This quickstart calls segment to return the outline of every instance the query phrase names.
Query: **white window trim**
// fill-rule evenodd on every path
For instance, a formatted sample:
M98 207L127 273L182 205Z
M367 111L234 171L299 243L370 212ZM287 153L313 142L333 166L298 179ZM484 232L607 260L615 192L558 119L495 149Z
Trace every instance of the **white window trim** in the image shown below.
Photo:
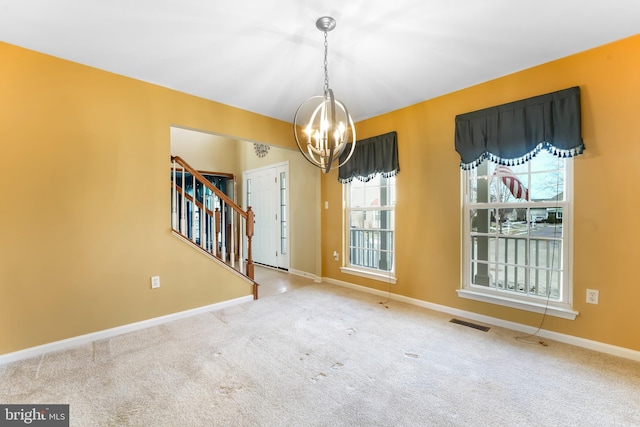
M552 316L570 320L574 320L579 313L566 305L552 304L553 303L546 304L546 300L542 299L540 303L536 302L520 300L515 298L511 298L507 295L490 293L480 290L461 289L457 291L459 297L518 309L531 312L547 314Z
M470 251L469 232L469 222L465 207L465 199L467 192L468 179L465 171L461 171L461 184L460 188L461 202L461 220L460 227L462 231L460 244L461 250L461 285L457 293L459 297L531 312L547 314L552 316L570 320L574 320L580 313L572 309L573 303L573 202L573 159L566 159L565 168L565 206L563 206L564 217L570 217L568 223L563 220L566 226L564 231L563 242L565 257L564 264L566 269L563 303L551 302L544 298L522 297L499 292L469 283L470 268L469 255Z
M366 278L380 281L393 284L396 284L396 278L393 272L389 272L389 274L385 274L377 271L367 270L362 268L348 267L339 267L342 273L354 275Z
M343 273L392 284L396 284L395 267L396 266L395 219L393 226L393 270L387 271L377 270L350 264L350 257L349 253L350 247L350 239L348 229L350 210L348 198L349 194L347 190L349 184L343 186L343 254L345 254L343 258L343 263L347 264L340 267L341 272ZM382 207L377 211L390 210L394 212L394 219L396 216L395 205L392 207Z

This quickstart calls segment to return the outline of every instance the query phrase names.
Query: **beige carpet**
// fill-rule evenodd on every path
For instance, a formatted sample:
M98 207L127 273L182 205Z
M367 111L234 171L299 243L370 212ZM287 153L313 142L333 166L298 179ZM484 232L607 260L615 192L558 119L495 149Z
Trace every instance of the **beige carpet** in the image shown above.
M313 284L231 308L194 317L0 367L0 403L70 403L71 426L635 426L640 426L640 364L635 362L549 341L547 346L525 344L515 339L518 333L493 327L488 333L448 322L452 317L393 301L383 306L379 297L327 284Z

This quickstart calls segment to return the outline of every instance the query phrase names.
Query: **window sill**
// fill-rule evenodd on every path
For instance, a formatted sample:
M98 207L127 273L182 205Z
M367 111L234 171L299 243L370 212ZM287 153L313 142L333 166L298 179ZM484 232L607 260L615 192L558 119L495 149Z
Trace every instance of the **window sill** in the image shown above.
M551 305L546 306L544 303L540 303L529 301L524 301L501 295L490 294L483 292L466 289L456 290L459 297L518 309L538 313L545 313L551 316L557 317L570 320L574 320L579 313L568 308Z
M353 268L349 267L340 267L341 273L349 274L371 279L393 284L396 284L396 278L390 273L385 275L385 274L366 271Z

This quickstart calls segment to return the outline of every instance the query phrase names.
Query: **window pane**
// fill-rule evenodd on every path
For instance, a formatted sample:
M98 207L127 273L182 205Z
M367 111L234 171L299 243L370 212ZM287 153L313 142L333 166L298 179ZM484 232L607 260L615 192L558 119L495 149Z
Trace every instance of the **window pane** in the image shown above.
M523 266L527 265L528 261L527 247L527 243L526 239L514 239L514 243L513 247L514 251L513 256L513 263L519 265L523 265Z
M512 287L521 292L526 290L526 282L527 284L526 275L526 268L522 267L512 267L514 273L513 277L509 276L508 288Z
M471 245L472 248L471 253L472 255L471 260L488 261L496 262L495 256L496 238L492 237L482 236L472 236L471 239L472 240Z
M365 189L362 185L358 180L354 180L351 184L350 199L350 203L349 203L351 207L361 207L366 206L365 199ZM360 183L360 185L357 184Z
M350 207L364 207L395 206L395 177L387 178L377 176L366 183L364 183L356 179L350 183L350 196L349 203Z
M495 232L496 227L495 224L495 220L494 209L471 209L470 211L471 231L475 233L482 233Z
M489 265L490 264L478 262L471 262L471 284L476 285L490 287L488 286L495 287L495 284L492 279L492 272Z
M381 251L380 254L380 259L378 267L378 269L385 271L392 271L393 269L393 253L388 251Z
M354 210L356 211L351 211L349 225L350 223L350 228L357 228L361 229L365 228L366 211L360 210Z
M384 271L393 271L394 233L393 235L395 217L393 206L395 206L395 177L387 178L377 176L365 183L355 180L346 186L347 196L349 257L348 265Z
M498 270L497 287L504 290L522 293L526 293L526 279L525 275L526 269L524 268L506 265L499 265Z
M565 161L545 151L541 151L530 163L531 173L531 191L532 199L536 201L545 201L564 200L565 170Z
M510 168L503 167L501 170L495 171L493 176L489 179L489 201L493 203L502 203L527 202L530 198L528 190L528 175L524 175L518 174Z
M394 211L380 210L352 210L350 213L350 228L371 229L376 229L387 230L393 228L394 220Z
M542 172L549 171L562 170L564 175L565 165L565 161L561 158L553 155L547 151L543 150L538 153L531 161L527 162L532 172Z
M495 291L539 299L548 297L559 302L567 295L562 286L564 252L563 248L564 226L568 220L565 216L567 204L566 192L566 159L560 159L543 151L526 163L506 167L486 161L474 169L465 173L467 181L463 202L466 206L465 230L468 235L469 248L465 251L466 260L469 264L471 277L465 279L465 286L473 285L486 287Z
M565 191L564 184L564 171L549 171L542 173L531 173L531 196L533 201L563 201Z
M562 220L563 212L562 208L546 208L542 209L531 209L530 216L531 214L530 235L533 237L542 237L557 238L559 239L563 237L563 225Z
M499 262L511 264L516 264L527 265L527 254L526 252L527 248L526 239L510 238L499 238L498 253L497 258Z
M478 184L477 179L471 179L469 180L468 185L468 192L466 196L468 200L468 202L473 203L478 203L478 196L477 198L478 190Z
M373 249L367 248L366 249L360 248L352 248L350 252L351 252L351 261L352 265L375 269L379 268L378 267L379 256L379 252Z
M562 242L558 240L544 240L532 239L530 242L530 258L529 265L536 267L552 268L557 269L561 269L562 251Z
M386 179L386 183L388 190L389 195L388 202L385 206L395 206L396 204L396 178L395 176Z
M530 269L530 293L533 295L543 297L548 297L555 300L559 299L561 294L561 271L556 271L544 269Z

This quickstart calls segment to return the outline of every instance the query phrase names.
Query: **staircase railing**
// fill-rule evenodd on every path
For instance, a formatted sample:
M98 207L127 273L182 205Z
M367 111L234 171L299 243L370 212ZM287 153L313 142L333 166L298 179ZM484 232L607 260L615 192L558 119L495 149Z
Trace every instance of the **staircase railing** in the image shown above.
M258 299L258 286L254 280L254 265L252 259L252 239L254 232L254 214L250 206L245 211L201 174L178 156L171 156L171 224L174 231L186 240L253 280L253 298Z

